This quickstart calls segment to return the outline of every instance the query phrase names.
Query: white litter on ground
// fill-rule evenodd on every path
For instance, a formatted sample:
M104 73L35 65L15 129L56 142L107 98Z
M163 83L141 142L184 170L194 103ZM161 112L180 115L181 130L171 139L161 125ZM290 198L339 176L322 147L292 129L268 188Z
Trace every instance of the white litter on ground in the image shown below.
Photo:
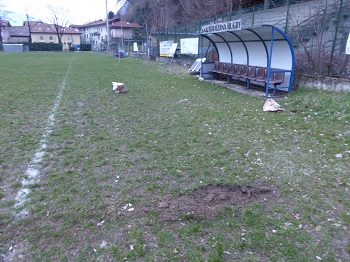
M277 112L278 111L284 111L284 110L281 105L280 105L272 99L267 99L263 107L263 111Z
M40 171L42 167L42 160L45 153L45 149L47 148L47 140L54 127L55 117L57 109L60 104L63 92L65 88L67 79L68 79L68 75L71 69L72 60L71 59L68 69L64 78L61 85L50 114L48 118L48 122L46 126L42 137L39 143L39 146L35 153L34 157L27 167L25 173L26 177L22 181L22 186L17 195L15 199L16 202L15 207L21 207L27 201L27 197L31 190L27 186L35 183L40 175ZM28 210L25 208L16 214L20 218L28 215Z
M124 210L129 211L129 212L134 211L134 208L133 208L131 203L129 203L125 205L121 208Z
M124 83L114 82L112 82L113 88L112 88L115 93L126 93L127 91L127 90Z

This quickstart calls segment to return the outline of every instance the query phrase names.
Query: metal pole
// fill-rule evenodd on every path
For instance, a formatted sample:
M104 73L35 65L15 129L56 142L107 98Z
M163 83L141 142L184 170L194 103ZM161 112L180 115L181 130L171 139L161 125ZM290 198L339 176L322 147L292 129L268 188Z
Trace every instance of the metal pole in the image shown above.
M265 85L266 85L266 92L265 97L268 98L269 84L270 86L269 79L270 81L271 71L272 58L273 52L274 36L275 30L273 26L272 28L271 34L270 47L270 51L268 60L267 71L267 81Z
M122 44L121 42L122 45L123 50L124 48L124 37L123 26L123 22L122 17L121 15L121 22L120 20L121 24L122 40Z
M199 56L201 65L200 68L200 77L203 77L202 63L203 53L203 37L201 33L199 36Z
M289 17L290 9L290 0L287 0L287 14L285 26L285 31L287 34L288 30Z
M338 15L336 23L336 29L334 39L332 44L332 48L331 52L330 61L328 67L328 76L332 75L331 74L331 72L333 60L335 49L337 39L338 35L340 21L341 17L341 13L343 4L343 0L341 0L340 3L339 8Z
M108 17L109 19L108 14L108 9L107 0L106 1L106 23L107 39L107 47L106 51L109 52L110 46L109 31L109 23L108 19L109 21Z

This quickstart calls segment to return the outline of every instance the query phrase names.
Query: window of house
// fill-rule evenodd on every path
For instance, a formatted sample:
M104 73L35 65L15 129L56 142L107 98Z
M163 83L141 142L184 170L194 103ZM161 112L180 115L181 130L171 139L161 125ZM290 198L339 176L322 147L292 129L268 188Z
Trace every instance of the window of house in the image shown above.
M68 41L71 41L71 37L69 36L67 37Z
M44 40L44 36L39 36L39 40Z
M49 39L50 41L54 41L54 40L53 36L50 36Z

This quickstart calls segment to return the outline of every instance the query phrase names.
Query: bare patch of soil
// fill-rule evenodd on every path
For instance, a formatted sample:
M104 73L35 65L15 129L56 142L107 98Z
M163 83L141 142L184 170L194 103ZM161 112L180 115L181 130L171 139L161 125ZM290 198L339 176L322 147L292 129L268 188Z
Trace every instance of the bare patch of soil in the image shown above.
M270 201L276 199L277 195L270 187L266 186L259 187L239 185L210 184L198 188L194 190L173 198L164 199L157 204L157 208L160 214L160 218L164 220L171 221L177 220L183 216L193 215L199 217L211 217L218 211L226 207L234 205L243 206L255 202L259 202Z

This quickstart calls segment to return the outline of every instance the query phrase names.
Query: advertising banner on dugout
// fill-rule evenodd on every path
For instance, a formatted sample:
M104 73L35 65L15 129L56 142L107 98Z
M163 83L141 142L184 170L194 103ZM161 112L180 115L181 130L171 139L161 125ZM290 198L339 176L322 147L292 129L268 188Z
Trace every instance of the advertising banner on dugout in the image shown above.
M237 19L239 20L236 20L220 23L206 25L201 27L201 33L203 34L220 33L218 32L230 31L241 30L241 19Z

